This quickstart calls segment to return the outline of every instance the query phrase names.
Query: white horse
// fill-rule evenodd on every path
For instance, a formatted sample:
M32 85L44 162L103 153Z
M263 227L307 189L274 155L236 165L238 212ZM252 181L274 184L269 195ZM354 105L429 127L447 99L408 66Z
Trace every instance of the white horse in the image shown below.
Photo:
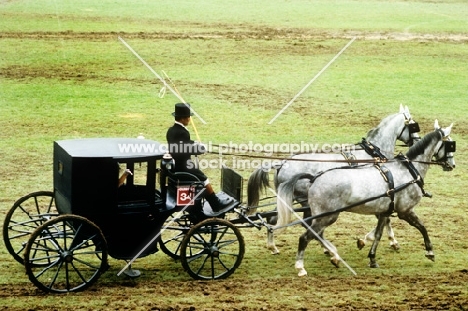
M295 266L300 277L307 274L303 262L305 249L310 241L315 238L321 241L323 246L328 249L333 256L330 261L337 266L340 258L334 246L323 237L325 229L337 220L340 212L344 211L362 214L372 214L378 217L375 239L369 252L370 267L379 267L375 259L376 251L385 223L385 218L393 212L419 230L423 236L426 250L426 257L432 260L435 258L430 240L426 229L414 211L414 207L418 204L424 194L423 182L430 165L431 158L435 157L435 163L442 165L444 170L451 171L455 166L453 155L455 144L449 137L453 124L446 128L440 128L436 119L435 126L435 131L427 135L409 149L405 156L401 155L382 165L363 165L349 169L339 168L328 170L313 176L309 174L300 174L280 186L278 192L278 217L277 228L285 228L290 222L290 205L293 199L293 190L296 180L303 178L309 179L308 201L312 215L309 219L305 219L310 226L306 232L300 237Z
M414 142L420 139L418 134L419 128L418 124L412 118L407 106L400 105L400 111L383 119L378 126L372 129L367 133L366 141L372 144L374 154L370 154L365 150L357 145L350 145L357 148L351 154L337 153L314 153L300 154L293 156L288 160L284 161L282 166L276 170L275 177L275 189L278 190L278 185L289 180L298 173L307 173L314 174L321 171L340 166L348 166L361 160L371 160L379 156L390 159L394 157L395 144L398 139L410 147ZM250 209L250 213L254 213L259 203L261 191L269 187L268 170L261 168L255 171L249 178L247 190L248 194L248 205ZM307 205L307 182L303 181L299 181L295 188L295 199L300 202L303 207ZM394 236L394 233L390 224L390 219L386 218L386 227L391 246L395 249L399 248L398 243ZM279 251L274 242L274 233L268 230L267 242L267 246L273 254L278 254ZM362 248L367 240L374 240L374 230L366 235L364 239L359 240L358 247ZM276 221L276 216L268 220L273 225ZM304 216L308 217L308 211Z

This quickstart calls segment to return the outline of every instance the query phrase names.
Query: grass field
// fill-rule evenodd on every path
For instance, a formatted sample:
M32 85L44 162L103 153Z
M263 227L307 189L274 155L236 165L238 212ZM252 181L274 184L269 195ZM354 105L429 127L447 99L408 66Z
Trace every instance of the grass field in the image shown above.
M464 196L468 183L465 157L467 153L468 7L465 1L292 0L288 1L94 1L32 1L0 0L0 160L0 221L18 198L35 190L52 190L52 148L54 140L91 137L135 137L141 133L147 138L164 142L166 130L172 123L171 113L178 99L168 91L165 96L159 96L162 84L119 40L120 35L159 74L166 72L186 101L190 102L206 124L195 117L194 121L202 142L215 144L228 143L356 143L385 116L398 112L400 104L408 105L423 134L432 130L435 118L444 126L454 123L451 137L457 141L456 169L448 174L434 165L425 180L426 189L434 194L433 199L424 199L416 211L424 221L434 244L436 259L434 263L424 258L423 240L418 231L396 218L392 221L402 250L394 253L383 240L378 251L379 270L367 268L367 250L355 250L355 237L363 235L375 225L375 218L344 214L326 234L358 275L354 276L343 266L337 270L327 260L316 243L311 243L305 256L309 277L297 278L294 266L294 257L301 228L292 228L277 241L283 253L272 257L265 247L266 231L242 230L247 247L244 262L229 279L217 282L194 282L183 270L180 264L161 253L136 261L143 277L132 281L115 276L125 263L111 259L111 267L89 291L62 296L41 294L29 281L22 266L15 261L0 241L0 310L313 310L322 309L451 310L468 309L467 268L467 209ZM355 41L271 124L267 123L355 36ZM207 167L206 172L218 188L219 170ZM254 168L238 169L246 179ZM204 159L216 159L216 155L206 155Z

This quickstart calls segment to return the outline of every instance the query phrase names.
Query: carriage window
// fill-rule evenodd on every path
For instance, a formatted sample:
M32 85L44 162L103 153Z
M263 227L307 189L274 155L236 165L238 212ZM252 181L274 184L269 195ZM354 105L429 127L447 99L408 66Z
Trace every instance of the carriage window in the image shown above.
M148 168L147 162L141 162L139 163L135 163L134 166L133 174L134 178L134 184L137 185L146 185L147 176Z
M124 182L122 186L119 186L118 197L118 202L138 202L145 201L147 196L146 187L148 166L147 162L126 162L128 163L120 162L119 165L119 176L122 176L126 169L129 169L132 173L132 175L128 175Z
M141 185L145 186L146 184L148 168L147 162L138 162L136 163L119 163L119 176L122 176L126 169L129 169L132 173L132 175L128 175L125 181L125 184L140 185Z

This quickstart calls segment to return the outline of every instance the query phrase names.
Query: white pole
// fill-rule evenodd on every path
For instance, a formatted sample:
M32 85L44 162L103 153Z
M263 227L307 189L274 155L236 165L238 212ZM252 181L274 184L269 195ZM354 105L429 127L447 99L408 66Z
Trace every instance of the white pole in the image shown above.
M153 74L163 83L165 87L169 89L181 102L186 104L186 102L179 93L174 90L162 77L149 66L147 62L138 55L129 44L126 43L124 39L122 39L119 35L118 39L136 56ZM206 123L196 112L191 106L190 108L193 112L200 120L203 124L207 124Z
M278 112L274 118L270 120L268 124L272 124L292 103L313 83L336 59L351 45L356 38L357 37L354 37L334 58L311 80L309 82L306 86L305 85L298 94L284 107Z

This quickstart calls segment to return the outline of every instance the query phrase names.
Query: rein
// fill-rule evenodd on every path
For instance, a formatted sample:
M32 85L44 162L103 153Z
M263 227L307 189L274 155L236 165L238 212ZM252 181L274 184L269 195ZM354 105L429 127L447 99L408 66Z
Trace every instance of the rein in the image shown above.
M312 154L328 154L331 152L324 152L320 150L313 150L315 151L305 152L295 153L291 155ZM361 143L351 144L342 144L342 146L350 146L348 147L354 146L354 150L359 151L364 150L366 149L361 146L362 142ZM281 155L287 153L285 152L266 151L264 150L257 150L253 152L259 153L276 154ZM231 147L223 145L215 144L210 144L210 146L217 148L226 148L230 150L235 150L239 148L237 147ZM337 147L337 152L333 152L333 154L338 154L344 152L345 152L350 149L348 148L340 148L340 150L339 151ZM223 152L222 154L229 155L240 155L242 156L244 154L226 153ZM207 151L208 153L219 154L219 152L211 151ZM366 138L362 138L363 141L366 141ZM368 143L374 146L376 146L371 143ZM401 145L403 147L407 145Z
M349 155L345 156L341 154L344 158L343 160L335 159L337 160L326 159L328 160L310 159L300 159L280 157L273 157L257 155L248 154L232 153L223 153L223 155L236 157L256 158L260 159L273 160L277 160L278 162L287 161L312 162L340 163L344 163L349 165L362 163L367 164L389 163L397 160L398 155L393 159L384 158L384 159L379 158L369 159L356 159ZM441 166L445 165L436 161L418 161L412 160L411 163L418 163L430 165L437 165ZM205 152L207 153L219 155L219 152L210 151Z
M250 158L255 158L272 160L285 161L290 161L313 162L331 162L344 163L349 164L350 162L353 163L378 163L381 162L375 159L365 159L355 160L357 159L329 160L307 159L299 159L279 157L272 157L256 155L243 154L227 153L223 153L223 155L232 156L238 156ZM217 154L219 154L217 152L209 151L206 153Z

